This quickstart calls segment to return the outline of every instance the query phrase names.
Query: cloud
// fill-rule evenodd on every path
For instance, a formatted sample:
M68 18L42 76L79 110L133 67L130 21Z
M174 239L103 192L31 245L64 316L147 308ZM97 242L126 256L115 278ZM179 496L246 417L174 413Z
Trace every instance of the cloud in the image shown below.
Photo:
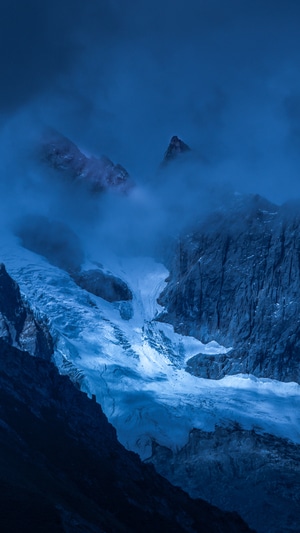
M90 2L64 0L48 2L5 0L1 7L0 27L2 78L0 93L2 191L22 210L29 212L37 205L42 213L69 220L70 224L90 232L104 244L115 240L125 247L131 243L138 250L143 237L150 242L172 225L176 229L215 204L227 188L262 194L279 203L300 194L299 174L300 162L298 153L300 74L299 66L300 38L298 28L300 5L296 0L228 0L188 0L181 2L166 0L106 0ZM138 194L126 201L107 195L96 205L88 200L82 202L79 196L45 177L44 172L27 154L45 126L53 127L69 137L85 152L96 156L103 154L124 165L138 185ZM170 167L163 175L157 171L169 141L174 134L180 136L195 152L195 160L186 166Z
M10 113L56 82L57 78L73 67L84 48L84 39L88 36L91 43L95 37L100 44L107 32L114 32L113 15L108 1L96 2L93 7L80 0L54 0L42 2L38 0L3 0L1 4L0 21L0 62L1 68L0 109L3 114Z
M296 2L247 1L201 1L173 2L166 0L160 1L148 2L110 2L113 23L105 35L88 37L89 22L77 29L77 40L80 34L84 50L77 58L76 66L44 97L50 105L40 102L40 114L84 147L95 153L106 153L114 160L118 160L141 180L154 172L172 134L179 135L209 163L220 166L220 181L223 166L232 168L234 182L240 182L242 188L256 184L265 195L271 184L268 176L277 175L272 185L278 184L278 193L270 191L271 195L281 197L282 188L281 175L297 175L296 161L291 164L285 151L287 118L281 111L293 85L299 86L298 62L300 41L297 23L300 7Z

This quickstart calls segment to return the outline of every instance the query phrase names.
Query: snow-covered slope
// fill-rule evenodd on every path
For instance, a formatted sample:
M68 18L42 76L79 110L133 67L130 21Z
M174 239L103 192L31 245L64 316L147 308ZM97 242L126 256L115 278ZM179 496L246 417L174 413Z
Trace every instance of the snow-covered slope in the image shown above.
M196 354L231 353L227 349L214 342L205 345L196 339L174 333L172 326L155 320L162 309L155 301L164 287L168 273L165 267L148 258L126 258L120 259L97 257L109 270L127 283L133 294L132 302L112 304L92 295L79 287L66 272L50 264L39 256L16 245L3 246L0 252L8 272L19 284L31 307L49 319L51 332L55 341L55 361L62 373L68 373L89 395L95 394L105 413L116 428L120 441L128 448L138 452L144 459L151 455L153 438L160 444L175 450L187 443L192 427L212 432L216 424L226 426L236 421L245 429L255 428L259 432L266 432L300 443L300 386L295 383L283 383L246 375L228 376L218 381L202 379L189 374L184 370L186 361ZM126 320L120 316L133 317Z

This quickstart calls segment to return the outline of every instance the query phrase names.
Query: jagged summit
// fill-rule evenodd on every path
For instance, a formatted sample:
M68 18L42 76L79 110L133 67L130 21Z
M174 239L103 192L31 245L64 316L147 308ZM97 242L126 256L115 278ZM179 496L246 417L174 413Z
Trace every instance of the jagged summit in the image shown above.
M165 153L164 158L162 164L164 165L171 161L175 159L181 154L186 152L191 151L190 147L180 139L176 136L173 136Z
M71 140L57 132L52 130L45 134L41 144L41 151L42 159L53 168L65 174L73 181L86 185L91 192L96 193L112 190L122 193L126 193L133 187L133 183L127 171L119 164L114 164L106 155L99 158L86 156L80 150Z

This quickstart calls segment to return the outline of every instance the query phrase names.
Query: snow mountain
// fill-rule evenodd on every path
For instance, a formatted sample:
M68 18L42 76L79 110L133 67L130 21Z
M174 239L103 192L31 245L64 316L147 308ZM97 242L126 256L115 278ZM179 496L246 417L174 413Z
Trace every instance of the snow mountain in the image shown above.
M107 156L95 157L90 157L84 154L71 140L57 132L49 129L44 135L44 139L40 148L40 158L50 167L59 172L66 178L80 186L82 186L93 193L100 193L106 190L113 190L120 193L126 193L133 187L133 183L126 169L119 164L114 164Z
M160 473L195 497L202 497L228 511L237 511L259 533L295 532L299 530L299 487L300 403L298 333L299 252L298 240L298 208L277 207L260 197L235 195L233 199L203 221L184 231L175 245L167 246L161 260L129 254L117 255L106 249L96 247L87 255L83 243L74 236L73 229L46 218L31 218L29 224L23 220L15 230L15 237L2 242L1 258L10 276L17 282L33 313L47 323L53 342L53 360L60 373L69 376L73 383L90 397L95 397L112 425L116 428L118 439L127 449L138 453L143 461L152 462Z
M188 234L179 239L170 264L170 280L159 301L165 308L162 319L172 323L177 331L187 335L193 335L203 342L215 340L230 349L229 355L219 354L214 357L197 355L187 362L187 371L198 376L218 379L228 375L242 373L289 382L300 382L300 267L300 211L297 203L276 206L258 195L235 195L230 203L217 210Z

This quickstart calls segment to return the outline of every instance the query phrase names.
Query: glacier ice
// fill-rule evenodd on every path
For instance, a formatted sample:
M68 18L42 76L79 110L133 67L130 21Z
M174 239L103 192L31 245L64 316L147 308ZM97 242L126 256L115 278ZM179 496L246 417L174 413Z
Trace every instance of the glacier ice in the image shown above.
M95 394L110 422L116 427L119 439L127 448L136 451L144 459L150 456L152 439L172 449L178 449L187 442L190 431L194 428L212 432L216 424L229 424L236 421L246 429L253 428L300 443L300 386L295 383L285 383L244 375L228 376L218 381L194 377L185 371L185 361L196 354L222 353L226 354L229 350L214 342L205 345L196 339L175 333L172 326L156 320L162 309L157 302L157 298L164 287L168 272L164 266L147 257L117 259L112 257L106 257L105 266L127 283L133 294L131 318L124 320L120 313L119 304L108 302L79 288L67 273L49 263L40 256L16 245L3 246L1 255L9 273L19 284L31 307L48 317L52 334L55 341L55 362L62 373L68 373L88 395Z

